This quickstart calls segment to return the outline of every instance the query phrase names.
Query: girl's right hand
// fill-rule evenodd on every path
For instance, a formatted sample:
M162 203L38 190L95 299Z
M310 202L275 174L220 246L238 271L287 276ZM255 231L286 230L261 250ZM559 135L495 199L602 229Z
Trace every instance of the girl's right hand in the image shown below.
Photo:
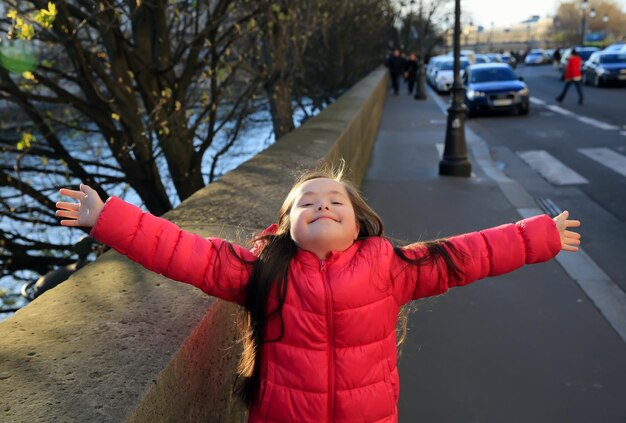
M72 226L93 227L96 223L104 205L97 192L87 185L81 184L79 191L63 188L59 190L60 194L75 199L79 203L61 202L56 202L57 209L56 216L69 219L60 221L62 226Z

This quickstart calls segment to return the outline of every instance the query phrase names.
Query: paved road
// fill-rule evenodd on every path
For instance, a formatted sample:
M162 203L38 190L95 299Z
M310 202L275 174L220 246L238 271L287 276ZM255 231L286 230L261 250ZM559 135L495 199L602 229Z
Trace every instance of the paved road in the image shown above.
M523 76L529 87L532 101L531 112L527 117L513 116L484 116L468 121L467 126L488 142L494 156L506 173L519 180L533 197L549 200L560 209L568 209L584 220L585 250L621 288L626 292L626 266L624 256L626 252L626 86L606 88L584 87L585 104L578 107L576 91L571 89L563 104L558 105L554 99L562 87L557 71L550 66L518 67L517 74ZM542 174L543 168L552 172L559 163L580 176L579 182L564 180L565 173L558 173L548 178ZM535 170L528 165L541 169Z
M626 337L622 337L562 263L553 261L449 291L446 295L417 302L417 311L410 316L408 337L399 363L401 390L399 404L400 422L603 423L626 423ZM566 110L579 113L573 96L559 109L550 108L561 83L545 68L519 69L528 81L535 100L529 116L478 117L466 124L474 173L472 178L442 178L436 173L445 132L445 116L439 104L448 99L431 94L426 102L417 102L407 95L387 97L381 126L362 188L370 204L380 213L389 236L412 241L466 232L520 219L521 212L510 199L521 192L546 200L545 205L571 209L584 221L583 235L587 252L614 280L625 283L620 258L624 251L624 220L618 209L623 196L623 176L581 153L578 149L605 148L621 155L626 138L619 129L600 129L600 121L616 127L622 114L614 114L616 120L603 119L602 110L584 115L597 120L583 122ZM558 185L546 179L521 158L525 151L546 151L590 181L575 185ZM601 90L597 99L590 88L584 111L594 102L603 105ZM624 95L625 91L612 91L604 97ZM626 312L616 313L626 323Z

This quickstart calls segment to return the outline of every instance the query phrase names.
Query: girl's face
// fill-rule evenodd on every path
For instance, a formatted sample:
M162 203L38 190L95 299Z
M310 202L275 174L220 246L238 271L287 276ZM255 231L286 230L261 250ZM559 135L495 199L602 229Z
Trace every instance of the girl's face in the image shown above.
M293 203L289 214L290 224L290 232L293 240L299 248L315 253L321 259L325 259L331 251L343 251L350 247L358 236L359 230L355 215L354 209L344 185L340 182L325 178L320 178L307 181L298 187L293 194Z

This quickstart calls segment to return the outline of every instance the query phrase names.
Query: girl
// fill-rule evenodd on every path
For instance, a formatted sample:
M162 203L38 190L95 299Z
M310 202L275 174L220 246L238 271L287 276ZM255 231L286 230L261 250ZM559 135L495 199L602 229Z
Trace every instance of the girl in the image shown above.
M60 193L79 202L57 202L62 225L93 227L91 235L146 267L167 277L192 284L208 294L242 305L248 314L248 324L239 372L243 381L238 391L249 406L249 422L396 422L399 381L397 366L396 325L400 308L411 300L443 293L451 287L465 285L479 279L509 272L526 264L548 261L561 250L576 251L581 237L567 228L580 226L579 221L569 220L567 211L552 219L544 215L474 233L396 248L384 237L381 219L364 201L353 186L342 179L341 173L317 171L305 175L295 184L280 209L277 222L257 238L252 251L216 238L205 239L182 230L170 222L153 216L115 197L109 198L105 205L91 187L82 184L79 191L61 189Z

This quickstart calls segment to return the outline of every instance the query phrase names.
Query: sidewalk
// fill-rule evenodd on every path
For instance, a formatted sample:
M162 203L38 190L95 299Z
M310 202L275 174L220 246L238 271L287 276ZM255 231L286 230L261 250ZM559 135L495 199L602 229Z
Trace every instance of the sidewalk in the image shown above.
M455 289L442 296L418 301L409 323L409 334L400 358L401 392L399 404L400 422L617 422L626 422L626 344L560 264L555 260L548 263L525 267L511 274L481 281L467 287ZM472 178L439 177L438 170L440 155L437 146L445 141L446 118L430 91L428 101L416 101L405 92L398 96L388 95L378 136L361 189L369 204L382 216L387 236L412 242L477 230L519 220L522 214L540 214L520 185L500 174L491 161L488 150L471 135L472 141L468 146L474 174Z

